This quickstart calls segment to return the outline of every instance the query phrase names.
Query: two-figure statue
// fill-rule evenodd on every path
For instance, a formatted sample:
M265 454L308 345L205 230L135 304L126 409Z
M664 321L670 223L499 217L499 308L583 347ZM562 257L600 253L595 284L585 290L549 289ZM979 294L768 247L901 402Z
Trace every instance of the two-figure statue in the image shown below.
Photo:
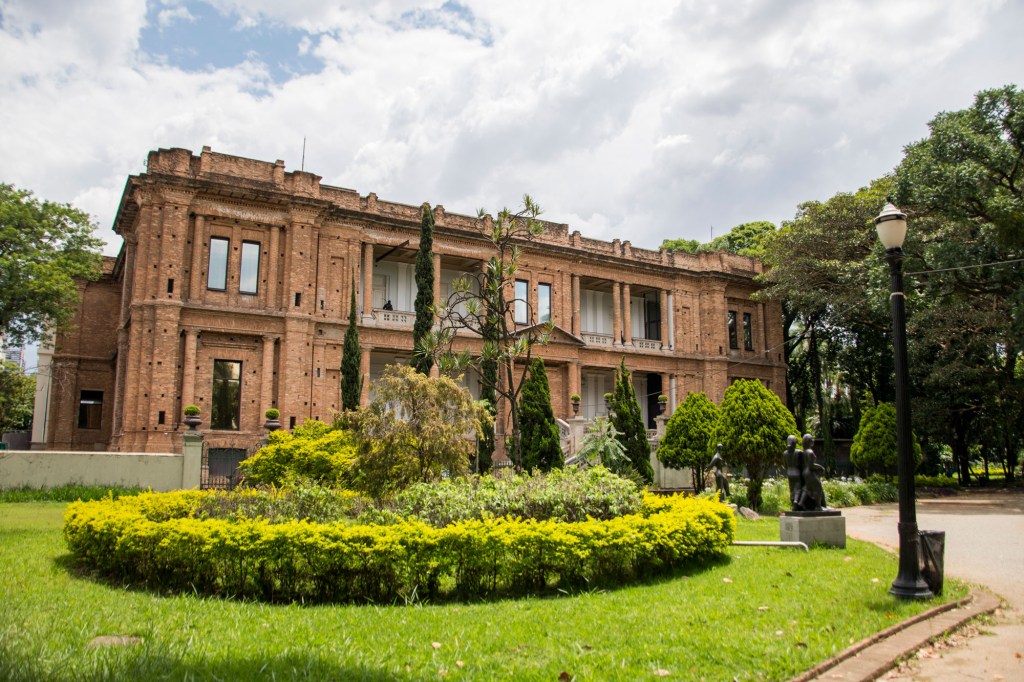
M817 463L813 449L813 436L805 434L803 438L803 450L796 449L797 439L796 435L790 435L787 440L787 447L783 454L783 460L789 485L792 511L820 511L828 508L819 474L825 469Z
M725 464L721 454L722 444L718 444L715 453L708 467L713 467L715 471L715 477L716 491L718 491L722 501L726 501L730 495L728 480L723 468Z

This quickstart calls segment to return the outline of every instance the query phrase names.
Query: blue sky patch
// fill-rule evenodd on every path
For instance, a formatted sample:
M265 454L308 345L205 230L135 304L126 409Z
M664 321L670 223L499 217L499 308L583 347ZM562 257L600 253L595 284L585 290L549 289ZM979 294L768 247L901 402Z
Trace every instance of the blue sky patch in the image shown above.
M208 4L192 2L178 6L187 10L189 16L176 16L160 25L160 13L176 9L156 2L148 7L147 24L140 35L140 48L154 59L165 62L171 66L190 72L233 67L249 59L265 64L274 82L284 82L298 75L319 72L323 63L310 52L300 55L299 44L308 34L304 31L263 20L255 26L242 27L239 16L222 14Z

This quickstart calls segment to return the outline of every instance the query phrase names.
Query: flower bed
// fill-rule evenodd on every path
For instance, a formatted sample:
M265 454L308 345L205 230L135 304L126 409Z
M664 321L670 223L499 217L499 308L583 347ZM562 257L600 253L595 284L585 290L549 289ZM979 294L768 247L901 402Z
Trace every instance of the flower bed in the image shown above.
M729 508L714 501L681 497L665 499L646 498L642 512L610 519L573 522L511 518L471 519L436 528L420 521L404 520L391 525L295 522L272 523L264 518L194 518L208 492L185 491L71 504L66 511L64 532L69 548L79 561L104 575L160 589L197 591L202 593L273 600L390 602L419 597L473 598L491 594L523 595L550 590L616 585L693 561L719 557L733 540L736 524Z

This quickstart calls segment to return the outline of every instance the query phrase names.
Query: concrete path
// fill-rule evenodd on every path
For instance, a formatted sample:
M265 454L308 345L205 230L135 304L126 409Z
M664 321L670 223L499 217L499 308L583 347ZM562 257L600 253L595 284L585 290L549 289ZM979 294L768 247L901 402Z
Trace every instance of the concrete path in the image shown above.
M1008 609L997 611L993 624L977 628L977 636L953 638L954 645L924 649L908 663L884 676L886 680L929 682L947 682L967 680L1000 681L1024 681L1024 493L973 493L955 497L919 500L917 506L918 524L921 530L945 530L945 573L989 588L1007 601ZM849 536L874 542L895 549L898 545L897 525L898 511L896 504L843 509Z

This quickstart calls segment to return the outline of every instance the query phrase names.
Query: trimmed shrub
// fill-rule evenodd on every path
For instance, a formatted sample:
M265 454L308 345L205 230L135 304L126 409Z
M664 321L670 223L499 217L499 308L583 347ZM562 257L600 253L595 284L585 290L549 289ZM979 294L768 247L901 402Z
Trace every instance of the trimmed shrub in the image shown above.
M893 404L883 402L864 411L859 427L851 445L850 456L852 462L861 472L882 471L888 479L897 470L897 439L896 426L897 414ZM915 470L922 458L921 446L912 431L910 440Z
M269 433L268 445L240 463L239 469L246 483L279 486L305 479L324 484L340 484L345 481L356 457L356 445L346 431L314 420L309 420L291 432L280 430Z
M634 483L599 466L586 470L556 469L546 475L525 475L496 478L488 476L457 479L431 484L417 484L398 494L387 508L403 518L411 517L439 527L471 519L486 519L504 516L573 522L589 519L604 520L639 512L643 501L642 493Z
M665 433L658 446L656 454L660 462L668 467L679 469L691 467L694 490L699 493L705 489L705 475L708 470L714 450L712 439L718 420L718 407L702 392L688 394L684 402L678 406L667 423Z
M728 506L709 500L678 497L656 501L648 511L601 521L591 519L570 523L548 520L497 518L464 520L439 529L413 519L386 526L327 524L293 521L274 524L265 519L195 519L208 492L182 491L102 501L71 503L65 514L64 533L69 549L80 562L106 575L156 588L271 600L391 602L423 596L471 598L489 594L525 594L556 589L613 585L678 566L686 562L721 557L734 538L735 520Z

